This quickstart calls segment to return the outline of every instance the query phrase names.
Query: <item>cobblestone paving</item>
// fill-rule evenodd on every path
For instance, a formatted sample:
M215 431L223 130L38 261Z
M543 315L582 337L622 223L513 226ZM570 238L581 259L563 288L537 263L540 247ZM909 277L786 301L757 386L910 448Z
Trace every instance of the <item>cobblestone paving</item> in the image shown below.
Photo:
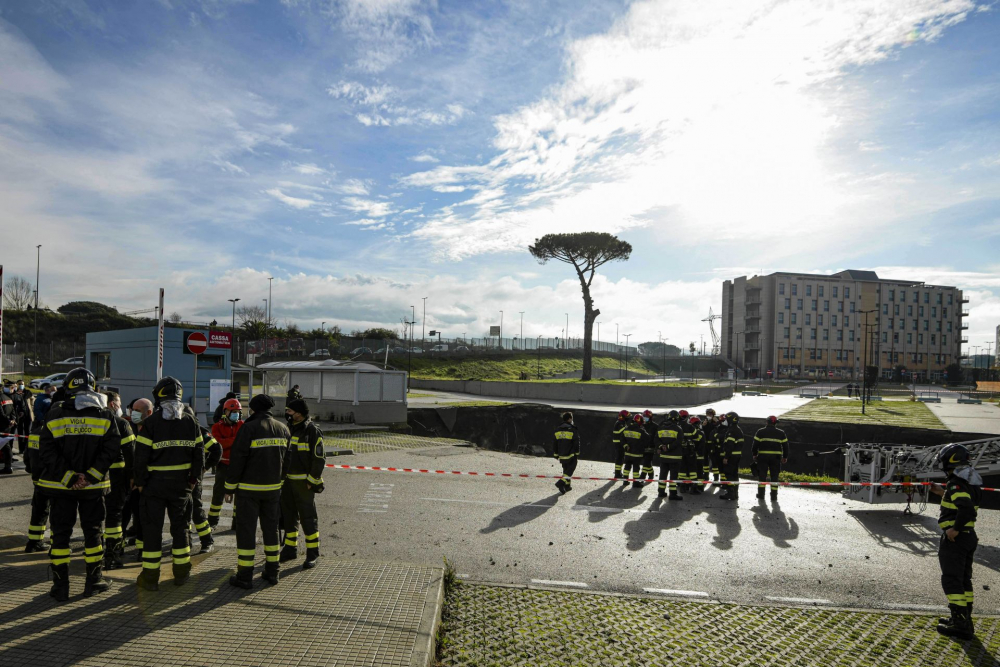
M75 550L69 603L58 604L48 596L45 553L30 556L18 552L24 538L4 538L0 547L0 663L3 667L80 665L90 667L118 666L227 667L270 665L306 667L326 665L356 666L426 664L428 645L421 654L420 637L427 641L432 633L442 570L433 568L321 558L318 568L303 572L299 561L283 569L280 584L271 588L257 578L252 592L234 588L227 583L235 564L235 553L227 548L197 561L191 580L177 588L169 578L169 559L164 561L159 592L140 591L133 583L138 567L109 573L115 583L110 592L83 598L82 555Z
M360 431L358 432L336 432L324 435L324 444L330 448L340 448L351 449L357 454L376 453L396 450L430 448L435 447L452 446L468 444L471 448L471 444L456 439L424 437L385 431Z
M439 649L439 666L531 666L635 666L646 665L721 666L849 666L890 665L895 667L946 666L1000 667L1000 618L975 618L977 640L963 643L944 638L935 631L937 616L804 608L749 606L517 588L461 583L453 587L446 600Z

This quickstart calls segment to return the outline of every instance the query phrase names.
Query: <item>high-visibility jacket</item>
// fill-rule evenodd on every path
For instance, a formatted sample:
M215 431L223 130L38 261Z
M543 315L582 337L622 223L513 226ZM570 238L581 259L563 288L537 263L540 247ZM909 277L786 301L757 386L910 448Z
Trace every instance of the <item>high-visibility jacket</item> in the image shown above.
M689 455L698 455L699 451L703 451L703 435L700 429L686 421L679 423L684 435L684 440L683 445L685 453Z
M134 480L137 487L149 487L165 494L182 494L202 476L205 462L204 443L200 425L195 418L173 407L167 407L160 405L142 423L142 428L136 439L134 462Z
M649 435L642 426L632 422L622 433L625 445L626 455L630 457L642 457L645 450L648 446L650 439Z
M943 531L953 527L961 532L969 532L974 530L982 493L982 487L970 483L966 480L952 473L947 479L945 491L940 504L940 512L938 524Z
M119 429L121 437L121 444L118 457L111 465L111 469L123 469L128 479L132 477L134 466L134 444L135 438L131 425L127 420L116 416L115 421Z
M725 442L727 434L727 428L724 428L721 424L717 424L709 435L709 443L708 441L709 454L717 458L724 458L725 454Z
M206 470L213 467L218 464L221 459L223 452L222 446L213 436L210 430L200 425L203 441L205 461L204 467Z
M760 455L774 455L779 456L783 459L787 459L789 455L789 446L787 437L784 431L778 428L773 424L770 424L758 430L755 435L751 447L751 453L754 458Z
M60 403L50 409L39 435L39 447L37 459L41 465L41 472L36 485L51 492L78 494L104 494L111 488L107 473L111 465L118 457L121 444L121 435L115 420L115 415L107 409L103 396L90 392L81 392L74 397ZM90 484L82 490L70 489L81 472Z
M212 425L211 432L215 440L221 445L222 451L220 463L228 465L230 461L230 450L238 432L244 423L244 421L231 422L225 421L219 421Z
M665 421L658 428L654 433L655 440L658 445L659 454L661 459L681 459L684 436L679 424L677 422Z
M233 443L230 453L230 462L226 477L225 488L228 494L235 491L265 498L277 497L280 493L284 476L284 457L291 435L286 425L274 419L269 411L260 411L253 414L241 427Z
M739 460L742 454L742 450L744 445L744 435L741 428L738 424L731 424L727 430L723 448L723 454L725 459L734 459Z
M290 438L285 456L286 474L285 478L289 480L303 480L314 486L323 486L322 474L325 467L325 453L322 430L310 419L306 419L299 423L291 425Z
M619 446L622 442L622 434L629 423L627 419L619 417L613 426L612 433L612 443Z
M561 460L567 460L579 455L580 451L580 439L577 427L567 422L565 422L555 429L553 451L554 455Z

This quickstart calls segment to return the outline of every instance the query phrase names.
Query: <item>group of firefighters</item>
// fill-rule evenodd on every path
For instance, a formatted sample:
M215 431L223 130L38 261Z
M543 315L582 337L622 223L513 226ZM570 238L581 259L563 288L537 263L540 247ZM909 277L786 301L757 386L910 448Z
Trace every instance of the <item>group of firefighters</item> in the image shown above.
M233 523L237 545L237 568L230 585L252 589L258 524L263 535L265 561L261 579L277 585L280 563L298 558L300 523L306 549L303 569L315 567L319 554L319 531L315 495L324 489L322 474L325 464L323 433L310 418L308 404L290 391L282 421L273 416L274 400L263 393L250 399L248 417L235 394L227 394L215 412L211 429L201 426L190 405L183 403L183 386L174 377L165 377L154 386L151 399L137 398L124 411L118 393L98 391L94 375L82 367L69 372L59 388L47 387L38 399L24 454L25 466L34 483L26 553L48 550L53 584L49 593L59 602L69 599L70 539L78 517L84 540L85 596L105 591L111 586L102 571L124 567L122 558L130 536L134 536L135 559L143 565L136 584L145 590L157 590L163 553L162 536L165 519L169 521L173 582L180 587L191 575L191 529L199 535L202 553L212 552L224 501L233 503ZM204 475L214 470L215 480L208 509L201 496ZM51 531L51 545L43 542L47 521Z

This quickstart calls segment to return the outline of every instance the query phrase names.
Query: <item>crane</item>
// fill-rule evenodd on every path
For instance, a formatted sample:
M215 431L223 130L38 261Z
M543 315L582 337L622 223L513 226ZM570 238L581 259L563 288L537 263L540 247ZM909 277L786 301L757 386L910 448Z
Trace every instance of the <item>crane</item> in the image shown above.
M709 324L712 342L712 355L715 356L719 355L721 351L721 344L719 336L716 332L714 326L714 321L717 319L721 319L721 315L715 315L710 306L709 316L701 321L710 323Z
M153 308L144 309L119 313L125 316L129 316L148 313L155 312L159 308L155 307Z

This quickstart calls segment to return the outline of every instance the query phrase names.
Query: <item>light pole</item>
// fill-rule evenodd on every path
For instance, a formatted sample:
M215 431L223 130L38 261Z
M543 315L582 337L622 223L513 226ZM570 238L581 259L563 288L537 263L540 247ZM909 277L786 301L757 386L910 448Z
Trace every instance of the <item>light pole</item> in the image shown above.
M265 304L265 326L264 347L263 354L267 355L268 349L269 318L269 299L262 299Z
M425 334L426 312L426 301L428 297L422 297L423 303L422 328L422 349L424 349L426 345Z
M407 388L409 391L410 385L410 378L412 370L412 350L413 330L413 326L415 323L415 306L411 306L411 321L409 324L409 335L410 339L409 344L407 347L408 365Z
M566 313L566 324L564 340L564 348L568 350L568 313Z
M616 351L618 355L619 361L619 379L622 379L622 362L621 351L619 343L619 326L616 322Z
M623 334L626 339L625 354L625 378L627 381L628 367L628 349L629 337L633 334Z
M520 342L521 340L520 346L522 351L524 351L523 326L523 319L524 311L519 311L520 317Z
M503 319L503 315L504 311L500 310L501 319L500 322L500 327L498 341L498 348L502 350L502 333Z
M269 293L267 311L267 315L268 325L270 328L272 322L271 313L273 309L272 290L272 285L273 277L268 277L269 285Z
M325 321L322 321L321 324L321 332L325 333Z
M235 319L235 312L236 302L240 301L239 297L234 299L229 299L227 300L233 304L232 309L232 327L231 325L232 335L233 339L231 343L232 347L231 352L231 356L233 350L236 350Z
M33 353L36 367L39 363L37 349L37 316L39 296L40 257L40 248L42 247L40 244L36 246L37 257L36 255L36 281L34 307L34 332Z
M538 335L536 340L537 360L537 379L541 379L540 369L541 351L540 343L541 335Z

